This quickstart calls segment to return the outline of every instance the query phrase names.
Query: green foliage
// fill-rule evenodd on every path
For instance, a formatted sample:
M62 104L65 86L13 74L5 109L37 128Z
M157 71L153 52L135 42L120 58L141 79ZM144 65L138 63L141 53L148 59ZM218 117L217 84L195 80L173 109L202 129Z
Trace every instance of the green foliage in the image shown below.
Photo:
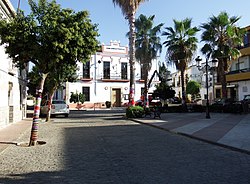
M170 86L169 87L166 83L162 82L158 85L156 85L156 90L154 90L153 96L155 97L159 97L161 99L165 101L166 100L170 98L173 98L175 95L175 90L173 90Z
M42 75L39 70L38 67L35 66L31 69L33 70L29 72L27 78L28 76L28 82L27 84L28 90L27 92L29 95L36 96L36 91L37 87L39 84L39 83L42 79Z
M181 72L181 88L183 103L183 108L186 109L186 95L185 82L185 78L184 74L186 69L189 62L192 61L193 56L197 49L198 40L196 37L196 33L200 30L196 27L191 27L192 19L188 18L185 19L180 21L176 20L172 20L174 21L174 27L165 27L166 31L161 35L166 36L166 41L162 43L167 47L166 57L169 62L170 63L175 65L177 70Z
M143 107L139 106L130 106L132 107L128 107L126 110L126 117L129 118L139 118L143 117L143 116L145 113Z
M191 27L191 25L192 19L187 18L185 19L180 21L176 20L174 20L174 27L165 27L166 31L161 34L166 37L166 41L162 43L167 47L166 57L167 59L170 63L174 63L177 69L178 70L182 71L186 70L187 62L191 61L194 52L196 51L197 47L198 39L195 37L196 33L200 30L196 27Z
M148 74L151 68L153 58L154 59L156 59L157 55L161 52L162 46L160 40L160 34L161 28L164 24L160 24L156 26L153 26L155 16L151 16L147 17L145 15L141 14L135 22L135 31L136 35L135 48L136 48L135 55L136 59L139 61L142 66L143 75L141 76L143 80L144 78L145 84L145 92L147 92L147 88Z
M81 93L78 94L78 93L71 92L70 101L70 103L74 102L72 103L77 103L81 102L83 104L85 101L85 95Z
M167 68L163 62L159 67L159 73L161 82L162 82L166 83L168 78L170 77L170 73L171 73Z
M197 82L195 81L190 81L187 83L186 90L187 94L192 94L190 95L195 96L199 94L200 92L201 85Z
M161 83L157 85L156 86L156 90L154 90L153 97L158 97L163 100L165 101L166 100L170 98L173 98L175 96L175 92L172 88L172 87L167 84L167 80L170 73L170 70L169 72L164 64L159 67L159 74Z
M230 57L234 59L240 56L240 51L237 46L241 45L243 41L243 37L246 31L245 29L242 29L237 26L237 23L240 19L240 17L236 16L229 17L228 12L221 12L218 16L214 16L210 17L208 22L201 25L203 31L201 36L201 40L205 43L201 50L201 52L205 55L207 59L218 59L218 68L217 73L218 71L219 80L222 86L222 92L223 98L227 97L226 77L226 73L228 70L230 65L229 63Z
M68 65L64 64L66 65L60 65L53 71L55 72L50 72L45 81L43 91L43 96L47 94L52 94L54 91L55 90L61 87L65 87L63 85L63 83L67 81L71 82L76 81L76 66L72 66ZM32 71L28 73L28 81L29 81L27 85L28 89L28 94L35 96L37 87L39 84L42 78L42 74L40 72L38 67L36 66L35 65L32 69Z
M239 21L241 17L235 16L229 17L229 14L226 12L221 12L218 16L214 16L210 17L208 22L201 25L201 27L203 31L201 36L201 40L206 43L205 44L201 50L203 54L205 54L209 59L211 55L211 57L216 59L221 58L229 58L230 55L233 58L240 56L240 52L236 46L240 45L243 41L243 35L244 35L246 31L245 29L241 29L237 26L237 22Z
M36 3L35 1L29 0L31 11L30 15L25 16L22 11L18 12L17 16L10 20L0 20L0 31L1 45L5 44L6 52L18 66L25 66L28 62L32 62L37 68L38 75L41 74L50 74L51 80L54 79L55 84L51 86L58 86L63 81L70 78L70 75L66 74L68 77L64 77L65 73L68 73L68 71L76 69L76 61L83 61L88 59L98 48L98 42L96 38L98 36L97 25L92 24L87 11L74 12L72 9L62 9L59 4L57 4L55 0L50 1L44 0L40 0ZM42 89L43 85L38 87Z

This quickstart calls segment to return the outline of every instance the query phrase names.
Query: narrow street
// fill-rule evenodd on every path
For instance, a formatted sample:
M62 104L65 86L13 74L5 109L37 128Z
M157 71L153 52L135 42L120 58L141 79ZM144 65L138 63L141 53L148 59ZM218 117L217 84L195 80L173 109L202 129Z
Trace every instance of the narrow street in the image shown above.
M112 184L129 184L133 183L142 184L154 184L165 183L176 184L191 183L198 184L205 183L236 184L234 183L246 184L250 184L250 156L245 154L202 142L186 137L180 135L176 135L163 130L148 126L139 124L123 118L124 113L117 111L73 111L69 118L53 118L51 123L41 123L39 126L39 140L46 141L46 145L33 147L23 147L11 145L4 151L0 155L0 184L23 183L57 183ZM19 141L26 142L29 140L29 131L26 131Z

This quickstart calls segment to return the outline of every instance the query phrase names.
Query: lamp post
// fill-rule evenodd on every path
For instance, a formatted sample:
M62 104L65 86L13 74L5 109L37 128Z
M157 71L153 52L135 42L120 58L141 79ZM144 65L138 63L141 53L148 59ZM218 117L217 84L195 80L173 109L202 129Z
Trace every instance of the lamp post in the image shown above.
M206 57L206 62L204 67L205 67L206 79L206 119L210 119L211 118L210 116L209 107L208 92L208 66L209 68L208 64L208 60ZM197 64L198 70L205 70L203 69L205 68L201 68L200 62L202 61L202 57L201 59L199 55L195 60L196 60Z

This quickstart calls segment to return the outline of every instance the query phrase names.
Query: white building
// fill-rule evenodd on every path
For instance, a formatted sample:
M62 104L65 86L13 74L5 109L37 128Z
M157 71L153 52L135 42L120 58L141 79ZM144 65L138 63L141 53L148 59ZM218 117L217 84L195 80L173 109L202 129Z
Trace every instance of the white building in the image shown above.
M109 45L102 45L102 49L94 55L92 55L90 61L84 64L78 62L79 69L78 73L79 79L77 82L71 83L66 83L66 101L69 102L71 92L76 93L84 93L86 100L85 98L84 106L89 108L98 107L98 108L105 107L105 102L110 100L112 107L118 107L123 106L128 103L129 91L129 84L130 68L128 52L128 46L120 46L120 42L116 41L111 41ZM139 100L143 92L144 88L144 81L140 79L142 73L140 64L136 61L135 66L135 100ZM152 67L149 73L149 79L155 70L158 70L158 64L155 59L152 63ZM150 87L149 92L153 92L155 84L159 83L158 76L155 76ZM75 108L76 104L71 104L71 108Z
M206 95L207 97L206 78L205 65L205 61L201 64L200 71L198 68L195 64L189 65L185 72L185 84L189 81L194 81L198 82L201 86L200 91L200 95L204 105L205 105ZM210 103L211 103L217 98L221 98L220 94L216 94L216 92L219 88L219 93L221 89L221 85L217 85L217 75L214 69L211 62L208 62L209 67L208 74L208 98ZM173 82L168 85L172 85L177 97L182 98L181 83L181 78L180 73L181 72L177 71L171 74L172 81ZM188 95L189 100L192 99Z
M11 60L5 52L4 46L0 46L0 89L0 127L4 127L11 123L19 121L26 117L26 100L25 102L26 96L26 71L21 71L14 66ZM2 16L1 18L10 19L15 15L15 11L9 0L0 0L0 12Z

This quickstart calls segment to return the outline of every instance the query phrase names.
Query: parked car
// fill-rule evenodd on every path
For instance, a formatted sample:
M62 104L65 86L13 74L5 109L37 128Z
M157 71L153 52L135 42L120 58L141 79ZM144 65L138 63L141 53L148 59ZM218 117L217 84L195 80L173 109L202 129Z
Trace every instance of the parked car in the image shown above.
M28 96L26 101L27 109L28 110L33 110L34 108L34 98L30 96Z
M219 112L232 113L238 113L242 112L242 106L241 102L237 101L233 100L235 99L229 98L225 99L221 98L216 100L215 101L211 106L211 110L215 112Z
M178 97L174 97L170 99L170 103L175 104L181 104L182 100L182 99Z
M140 100L136 100L135 102L135 106L139 106L143 107L143 101L139 99Z
M52 116L59 115L65 115L63 116L68 117L70 112L69 107L70 106L66 104L65 101L61 100L54 100L52 101L51 110L51 114ZM50 101L46 101L45 103L41 105L41 107L40 111L41 115L46 115L48 110L48 102Z

